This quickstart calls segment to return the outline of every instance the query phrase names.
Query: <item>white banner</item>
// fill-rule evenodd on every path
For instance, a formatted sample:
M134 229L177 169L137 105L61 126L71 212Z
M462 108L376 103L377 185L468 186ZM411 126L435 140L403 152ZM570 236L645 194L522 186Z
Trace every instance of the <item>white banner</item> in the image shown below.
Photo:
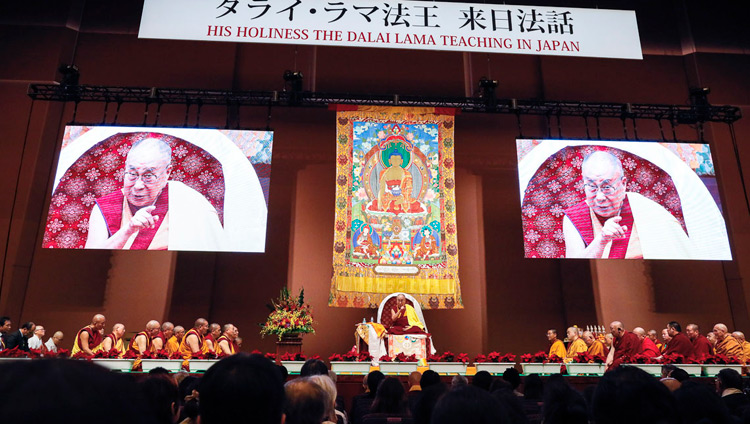
M642 59L642 55L635 12L629 11L559 7L519 6L500 4L445 3L424 1L358 0L145 0L139 34L139 38L170 39L336 46L368 47L567 56Z

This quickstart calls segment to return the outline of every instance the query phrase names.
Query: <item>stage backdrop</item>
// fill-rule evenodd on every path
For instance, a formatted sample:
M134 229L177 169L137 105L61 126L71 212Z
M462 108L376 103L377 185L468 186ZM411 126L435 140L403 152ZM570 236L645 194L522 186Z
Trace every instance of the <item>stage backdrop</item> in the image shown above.
M462 308L458 270L453 140L454 109L377 107L339 105L337 117L337 178L335 232L333 251L333 275L328 306L344 307L377 308L381 300L391 292L405 292L414 296L424 309Z

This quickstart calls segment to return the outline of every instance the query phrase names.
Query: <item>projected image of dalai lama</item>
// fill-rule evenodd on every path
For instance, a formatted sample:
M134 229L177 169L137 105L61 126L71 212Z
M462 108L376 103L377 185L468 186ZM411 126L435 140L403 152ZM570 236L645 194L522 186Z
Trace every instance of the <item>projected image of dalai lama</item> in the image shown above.
M563 221L563 230L566 248L566 258L673 258L689 259L693 257L691 242L683 229L674 216L657 203L639 194L626 191L628 181L624 174L620 160L612 154L602 151L597 151L586 157L581 167L585 200L565 210Z
M122 189L98 198L90 216L86 248L170 250L221 250L223 242L224 232L215 209L200 193L178 181L168 181L171 173L171 147L161 139L147 138L133 144L126 158Z
M391 334L426 334L424 330L424 326L419 319L415 310L414 307L406 303L406 298L402 293L397 296L395 307L391 309L392 324L388 331Z

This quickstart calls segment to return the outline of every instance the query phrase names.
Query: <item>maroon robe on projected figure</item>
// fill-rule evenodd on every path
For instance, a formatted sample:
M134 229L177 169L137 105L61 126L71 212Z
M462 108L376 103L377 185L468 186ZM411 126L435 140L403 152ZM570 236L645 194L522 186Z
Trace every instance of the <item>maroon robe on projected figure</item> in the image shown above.
M409 323L407 315L405 310L398 312L398 316L393 322L391 326L388 330L388 334L394 334L398 335L407 334L429 334L417 326L413 326L409 327ZM397 311L394 307L390 312L395 312ZM405 306L411 307L409 304Z
M626 258L627 253L633 254L627 258L642 258L642 255L639 240L632 240L636 245L630 247L632 235L633 237L634 219L628 198L625 196L619 215L621 218L619 225L627 227L624 237L612 240L608 258ZM578 232L584 242L585 246L589 246L595 237L590 208L584 200L565 210L564 212ZM595 214L593 214L602 226L609 218L601 217Z

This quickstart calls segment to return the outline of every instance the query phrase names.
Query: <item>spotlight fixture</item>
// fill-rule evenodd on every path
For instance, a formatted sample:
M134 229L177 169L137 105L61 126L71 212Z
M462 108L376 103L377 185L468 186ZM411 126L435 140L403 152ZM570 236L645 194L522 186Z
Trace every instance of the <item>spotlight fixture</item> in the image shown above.
M479 97L484 100L485 110L488 112L494 111L496 109L497 101L495 94L495 90L498 85L498 80L492 80L485 78L487 77L482 77L479 82Z
M75 65L71 64L72 65L62 64L58 69L58 71L62 76L60 84L67 87L79 86L80 74L79 68Z
M283 78L285 82L285 91L289 91L289 104L299 104L301 101L303 79L303 75L301 72L297 71L286 70L283 75Z

